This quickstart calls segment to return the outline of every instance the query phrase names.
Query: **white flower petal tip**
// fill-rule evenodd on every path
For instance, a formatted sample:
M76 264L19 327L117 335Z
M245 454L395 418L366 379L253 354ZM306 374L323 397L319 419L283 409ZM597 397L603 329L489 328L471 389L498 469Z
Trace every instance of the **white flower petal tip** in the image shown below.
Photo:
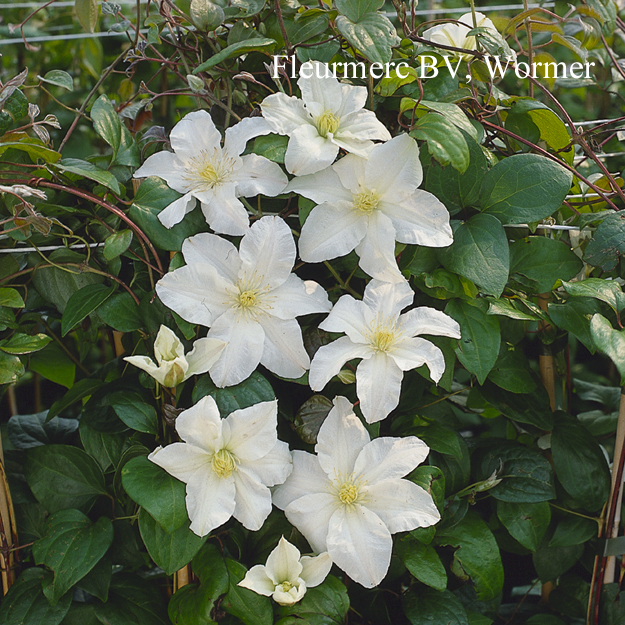
M273 503L283 510L289 521L303 534L314 549L321 552L327 551L328 558L357 582L368 588L378 585L385 578L390 562L392 547L392 534L432 525L440 520L440 515L430 494L412 482L402 479L426 458L429 448L415 436L400 438L381 437L371 440L348 400L339 396L319 431L315 455L300 451L293 454L293 471L283 484L274 489ZM302 558L302 577L309 564ZM322 560L315 565L324 568L327 564Z
M299 550L282 536L277 546L270 554L265 565L257 565L248 571L244 579L237 584L264 596L270 596L280 605L293 605L302 599L308 588L321 584L328 574L333 563L326 552L314 557L305 556L301 557Z
M385 126L378 120L373 112L364 109L367 93L364 87L341 84L327 65L315 61L302 64L298 85L301 90L302 99L279 93L267 97L261 104L264 117L273 131L290 137L285 158L285 166L289 172L299 176L316 173L333 163L341 147L348 152L364 156L372 145L372 141L388 141L391 137Z
M183 344L171 329L165 326L161 325L154 344L154 352L157 364L147 357L143 356L135 356L125 357L124 360L145 371L165 387L172 388L183 382L193 375L204 373L216 362L225 345L223 341L212 339L200 339L195 342L192 351L185 355Z
M286 444L277 439L277 405L276 401L260 403L234 412L222 420L213 397L206 396L190 409L184 411L177 417L175 427L182 441L158 448L147 458L186 484L186 506L192 531L200 536L206 536L233 516L249 530L258 530L271 511L271 494L269 488L286 480L292 469L291 457Z
M348 155L330 167L313 175L296 178L289 183L288 189L304 196L317 203L303 225L299 242L300 257L307 262L323 262L356 251L361 268L372 277L387 282L400 282L405 280L398 268L395 256L396 242L444 248L453 242L449 213L443 204L433 195L419 188L423 175L416 141L404 133L384 143L375 145L364 157Z
M258 195L275 196L282 192L289 180L278 165L259 155L241 156L248 140L273 131L263 118L247 118L227 130L223 148L220 134L207 111L202 110L189 113L173 128L170 136L173 153L164 151L150 156L134 174L135 178L154 176L164 179L170 187L184 195L162 210L158 217L165 227L170 228L181 221L196 206L196 199L200 201L207 222L215 232L233 235L243 235L249 226L249 216L243 205L237 198Z
M282 218L267 216L255 222L241 240L239 250L220 237L206 233L196 235L186 240L181 249L187 265L165 275L155 286L161 301L187 321L210 327L207 339L224 343L218 354L219 344L213 343L211 348L217 357L208 368L212 380L219 388L241 383L261 364L281 377L296 379L302 376L311 364L304 347L300 328L295 318L301 315L328 312L331 307L327 294L315 281L303 281L292 272L296 257L296 246L290 229Z
M398 405L402 379L405 371L427 365L433 382L438 382L445 371L445 363L442 351L430 341L418 337L423 334L460 338L460 329L458 323L442 312L429 307L419 307L400 315L401 310L411 304L414 295L407 282L389 283L373 280L366 287L363 302L358 302L348 295L342 297L319 327L325 331L347 334L337 340L319 348L312 359L309 375L309 382L312 390L321 390L333 376L338 374L347 361L357 358L363 359L356 369L356 389L362 412L368 424L382 420Z

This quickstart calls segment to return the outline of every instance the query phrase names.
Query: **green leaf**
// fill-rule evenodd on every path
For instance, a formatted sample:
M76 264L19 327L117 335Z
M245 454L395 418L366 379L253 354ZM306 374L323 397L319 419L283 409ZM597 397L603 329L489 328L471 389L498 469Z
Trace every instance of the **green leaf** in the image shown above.
M527 310L522 310L515 304L515 300L505 299L489 299L489 306L488 315L499 315L518 320L527 321L535 321L540 320L540 317L534 314L527 312Z
M53 606L79 580L89 572L105 554L113 540L113 529L110 519L101 516L94 525L81 511L69 509L60 511L50 517L46 524L46 535L33 544L33 554L36 564L44 564L54 571L54 581L48 586L44 586L44 592Z
M404 594L402 600L404 613L412 625L470 625L464 607L453 593L447 590L441 591L421 587L414 590L410 590Z
M104 257L109 261L123 254L129 247L133 237L133 232L129 228L121 231L114 233L107 238L104 245L103 252Z
M497 385L506 390L515 393L532 393L537 388L537 384L530 368L529 361L523 352L517 347L507 344L503 344L499 356L495 365L489 374L489 379Z
M498 297L502 294L508 279L509 265L509 255L507 237L503 227L497 218L490 215L478 214L456 228L454 234L454 242L447 248L438 251L438 257L445 268L452 272L460 274L478 285L487 293Z
M98 308L97 314L104 323L116 330L122 332L131 332L139 329L143 327L143 322L139 314L139 308L136 303L128 292L124 291L111 296Z
M620 211L609 215L600 223L592 238L585 249L584 260L593 266L613 268L617 263L619 258L625 254L625 221Z
M275 400L275 395L273 389L267 380L256 371L242 383L222 389L216 387L208 375L200 376L193 390L192 397L193 403L197 403L203 397L210 395L215 399L221 416L225 417L233 411L249 407L257 403Z
M94 181L110 189L117 195L121 195L121 191L117 179L112 173L93 164L87 161L73 158L66 158L57 163L56 167L62 171L76 174Z
M94 32L98 17L98 7L97 0L75 0L74 6L77 18L84 30L90 33Z
M459 548L454 552L454 561L474 582L477 599L481 601L488 601L496 598L502 590L503 584L503 568L497 543L492 533L486 524L475 512L469 511L460 523L448 531L437 532L435 539L437 544L450 546Z
M22 376L25 372L24 366L21 361L17 356L7 354L1 351L0 352L0 384L11 384L17 381L18 378Z
M57 86L73 92L73 80L70 74L62 70L56 70L52 70L47 72L44 77L38 75L37 78L43 82Z
M288 136L281 135L269 134L270 135L259 136L254 140L253 153L264 157L274 162L283 164L289 139Z
M68 442L78 428L79 421L75 419L67 419L56 417L50 420L46 420L47 411L29 415L15 415L10 418L7 425L7 433L12 445L18 449L25 449L45 445Z
M107 299L111 296L116 289L114 286L107 287L101 284L87 285L74 293L68 301L61 320L62 336L64 336L88 316L92 313Z
M190 530L188 521L172 533L166 532L153 518L143 507L139 514L139 529L144 543L152 560L169 576L190 562L209 536L200 537Z
M17 290L12 288L2 287L0 289L0 306L4 306L12 308L24 308L25 304L21 296Z
M49 603L42 590L42 585L46 584L52 576L49 572L37 567L32 567L25 570L18 579L11 587L2 602L0 609L0 625L59 625L69 610L72 599L72 593L68 593L53 606Z
M193 70L193 74L205 71L226 60L231 58L238 57L244 54L255 51L264 52L270 55L277 42L273 39L262 37L256 37L246 40L240 41L228 46L212 56Z
M480 196L480 203L483 211L499 218L502 223L526 223L539 221L553 214L561 205L571 186L572 175L560 165L545 157L531 154L512 155L500 161L484 176Z
M95 461L84 451L76 447L65 445L45 445L27 450L26 454L25 475L33 494L51 513L67 508L75 508L87 510L92 506L97 496L107 494L101 469Z
M444 567L439 557L434 548L430 545L422 543L408 533L396 542L396 550L406 567L414 577L423 583L439 591L445 590L447 586L447 575Z
M138 504L147 510L165 531L172 533L183 525L188 519L185 502L185 484L171 476L164 470L144 457L136 457L128 461L122 469L122 484L129 496Z
M420 438L432 449L438 452L460 458L462 455L462 450L457 433L452 429L437 422L430 422L427 426L417 427L410 430L410 433Z
M481 468L482 479L486 479L496 471L501 482L489 490L490 494L500 501L515 503L538 503L551 500L556 496L551 465L541 454L538 450L526 447L513 443L492 444L482 459Z
M37 159L41 159L47 163L55 163L61 158L61 154L47 147L37 138L29 137L25 135L19 137L19 140L11 141L12 140L0 142L0 155L12 148L21 151L26 152L35 163ZM21 133L11 133L12 138Z
M461 174L467 171L470 161L470 154L467 142L461 131L449 120L437 113L432 112L425 115L417 121L414 129L410 131L410 136L427 142L428 149L431 155L443 166L450 164Z
M391 55L391 47L398 44L399 40L395 28L388 18L379 13L365 13L359 20L354 21L342 15L337 16L335 24L339 31L351 45L373 63L386 63L390 61Z
M547 502L531 503L520 503L497 501L497 515L510 534L522 545L531 551L537 550L548 527L551 519L551 511L550 506Z
M113 566L110 557L104 555L88 574L83 577L77 584L77 587L83 590L105 602L108 600L108 593L112 576L112 570Z
M549 543L549 547L566 547L583 544L598 535L598 524L594 521L580 516L566 515L558 524L552 538Z
M564 304L548 303L548 313L550 318L557 327L574 335L594 355L596 348L590 332L590 322L593 315L601 310L600 304L594 298L588 297L571 297Z
M155 408L146 402L138 393L129 393L125 391L120 391L111 394L108 399L110 404L117 415L128 427L138 431L156 435L158 434L158 419Z
M138 166L140 161L138 149L129 131L122 123L113 105L106 95L101 95L94 104L90 112L96 132L110 145L113 151L112 160L116 164L134 167ZM106 256L106 246L105 248L105 258Z
M625 384L625 329L618 330L614 330L610 322L600 314L596 313L592 317L590 325L590 332L594 343L598 350L607 355L613 362L621 375L621 384Z
M520 394L507 391L488 381L479 389L485 400L507 417L515 421L533 425L538 428L549 431L553 423L548 394L542 385L538 385L534 392Z
M273 625L273 609L269 598L237 585L245 576L247 570L243 565L233 559L225 559L230 581L229 589L221 604L221 608L230 614L238 618L246 625Z
M178 224L169 229L165 228L158 219L158 213L182 196L170 188L161 178L149 177L142 182L135 196L134 201L130 208L128 215L145 233L157 248L168 251L179 251L185 239L199 232L207 231L208 227L201 211L197 208L190 213Z
M75 403L91 395L104 384L101 380L83 379L78 382L65 394L63 398L53 403L48 412L48 419L51 419Z
M315 394L308 399L301 405L296 414L294 422L295 427L298 434L303 441L309 444L316 444L319 430L333 405L332 401L320 394Z
M335 0L334 7L338 12L354 22L358 21L368 13L374 13L383 6L385 0Z
M615 312L619 312L625 308L625 294L619 284L612 280L607 280L596 278L589 278L582 281L568 283L563 281L563 286L567 293L574 296L589 297L593 297L607 303Z
M295 14L294 21L285 20L285 26L290 43L293 45L305 42L309 44L311 39L325 32L328 26L329 20L327 13L319 9L311 9L307 11Z
M499 352L501 339L498 319L485 313L483 305L476 302L464 301L455 299L450 301L444 311L459 323L461 330L461 338L455 351L459 361L466 367L468 371L476 375L480 384L483 384L488 374L496 362Z
M542 582L553 581L571 568L578 560L582 555L584 549L583 544L569 547L543 547L534 553L532 559L535 568L539 578Z
M52 338L42 333L34 335L30 335L21 333L16 333L5 341L0 342L0 350L13 355L26 354L36 352L42 349L52 341Z

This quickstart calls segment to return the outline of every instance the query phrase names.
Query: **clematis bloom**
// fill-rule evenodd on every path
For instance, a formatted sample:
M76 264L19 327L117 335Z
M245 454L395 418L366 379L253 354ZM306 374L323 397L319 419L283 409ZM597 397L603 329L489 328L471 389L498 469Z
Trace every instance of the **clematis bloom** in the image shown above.
M273 504L284 510L286 517L306 538L315 552L327 551L331 560L357 582L368 588L378 585L386 575L390 563L392 547L392 534L432 525L440 520L440 515L430 494L416 484L403 478L428 457L429 449L423 441L413 436L399 438L383 437L372 440L345 397L337 397L318 434L315 455L297 450L293 452L293 471L287 480L273 491Z
M329 71L327 65L315 61L304 63L300 69L299 85L302 99L280 93L273 94L265 98L261 104L262 112L273 132L290 137L285 157L285 165L288 171L296 175L312 174L332 164L341 148L348 152L364 156L373 144L371 140L388 141L391 137L385 126L378 120L373 112L364 109L367 97L366 87L341 84Z
M301 377L311 364L303 345L301 330L295 318L300 315L329 311L331 307L325 290L313 281L303 281L291 272L296 258L296 248L290 228L281 218L267 216L254 223L240 243L239 250L231 243L216 235L201 233L184 241L182 252L187 265L165 275L156 285L156 290L163 303L189 322L210 327L207 338L219 339L227 343L218 360L208 369L212 379L218 387L234 385L249 377L260 363L279 376L293 378Z
M264 402L233 412L225 419L221 419L214 398L206 396L191 408L180 413L174 425L182 441L158 448L147 457L173 476L186 484L186 508L191 521L190 530L202 537L234 516L247 529L255 531L260 528L271 511L271 494L268 487L284 482L292 470L291 456L287 444L277 439L277 401Z
M307 262L319 262L345 255L355 249L362 269L372 277L389 282L404 280L395 261L395 242L444 248L454 242L447 209L434 195L419 189L423 177L418 145L414 139L404 134L373 148L366 159L349 154L330 167L313 175L297 177L286 188L317 202L303 225L299 242L300 257Z
M216 339L203 338L195 341L192 351L186 354L182 343L171 329L166 326L161 325L154 344L154 353L157 363L156 365L148 356L133 356L125 357L124 360L148 373L162 385L171 388L176 386L193 375L206 373L219 357L221 351L225 345L223 341Z
M312 361L309 376L309 384L313 390L321 390L334 375L338 374L345 362L358 358L362 359L356 370L356 388L362 413L369 424L385 418L398 404L404 372L427 364L433 381L438 382L444 373L445 363L442 351L431 342L417 335L426 334L460 338L460 329L458 323L442 312L428 307L419 307L402 314L401 310L412 303L414 295L407 282L388 283L372 280L365 289L363 301L356 300L349 295L342 296L326 319L320 324L320 328L329 332L343 332L347 335L319 348Z
M269 555L265 565L256 565L249 570L242 581L237 584L264 596L271 596L280 605L292 605L302 599L307 589L321 584L328 574L332 565L329 555L325 552L317 556L301 556L299 550L282 536L277 546Z
M238 198L259 195L275 196L282 192L288 181L286 176L278 165L259 155L251 154L240 156L245 149L247 141L257 136L270 133L271 129L265 120L259 117L245 119L226 130L223 149L221 145L221 136L207 111L199 110L188 114L171 130L170 139L174 153L162 151L150 156L134 174L135 178L154 176L164 179L170 187L184 195L167 206L158 216L160 221L169 228L178 223L196 206L196 200L200 201L205 220L215 232L231 235L243 235L249 229L249 217L246 209Z

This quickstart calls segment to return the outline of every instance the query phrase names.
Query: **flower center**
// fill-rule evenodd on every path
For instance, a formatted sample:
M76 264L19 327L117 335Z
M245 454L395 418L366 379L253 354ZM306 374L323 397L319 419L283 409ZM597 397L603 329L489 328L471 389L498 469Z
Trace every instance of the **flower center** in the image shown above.
M284 581L279 585L284 593L289 592L294 586L291 582L287 581Z
M163 386L170 388L172 388L176 386L184 380L185 371L182 368L176 361L170 367L165 377L163 382Z
M248 309L253 307L257 304L258 291L254 290L246 290L239 293L235 298L236 303L236 307L240 309Z
M352 482L348 482L343 484L340 488L338 492L338 497L341 502L348 505L353 503L357 499L358 495L358 489Z
M362 479L354 480L354 475L351 474L344 479L339 474L335 479L331 490L333 491L339 503L345 506L352 507L358 503L366 502L366 482Z
M186 172L185 179L201 190L208 190L227 181L235 165L235 161L220 149L215 148L212 155L205 150L200 151L198 156L189 159L185 166Z
M226 478L230 476L232 472L236 470L236 458L226 449L221 449L213 455L211 463L213 471L221 478Z
M334 134L338 130L340 123L340 119L330 111L326 109L316 120L316 124L319 135L325 138L329 133Z
M373 348L377 351L382 352L388 352L390 348L391 348L395 341L395 332L383 329L374 332L371 338L371 344Z
M372 212L376 209L379 203L379 198L375 191L366 190L353 196L353 209L358 210L364 213L368 214Z

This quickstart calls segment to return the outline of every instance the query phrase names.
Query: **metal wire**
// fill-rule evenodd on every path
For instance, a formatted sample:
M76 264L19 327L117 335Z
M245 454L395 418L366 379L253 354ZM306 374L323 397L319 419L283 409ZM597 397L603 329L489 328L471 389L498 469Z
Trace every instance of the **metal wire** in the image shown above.
M71 40L82 39L126 36L126 33L106 32L101 32L97 33L83 33L69 34L58 36L44 36L26 37L28 43ZM16 43L23 43L23 39L20 37L0 40L0 45L4 45ZM147 33L149 29L141 29L141 33Z

